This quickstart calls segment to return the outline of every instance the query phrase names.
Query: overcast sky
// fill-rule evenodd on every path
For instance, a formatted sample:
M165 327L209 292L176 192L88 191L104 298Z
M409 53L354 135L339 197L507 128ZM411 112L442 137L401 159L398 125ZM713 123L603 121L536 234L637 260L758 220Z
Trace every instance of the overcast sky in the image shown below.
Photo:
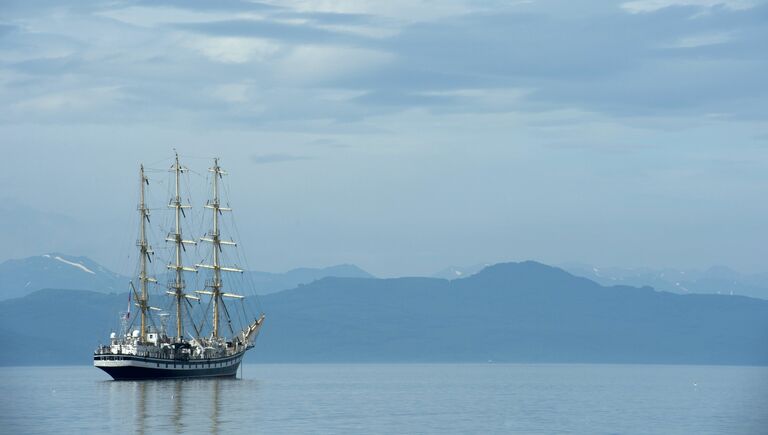
M135 248L137 169L142 161L151 169L153 194L163 204L174 147L190 168L203 175L214 155L229 172L232 205L251 268L276 272L295 267L353 263L381 276L431 274L447 266L530 259L551 263L578 262L607 266L704 268L718 263L746 272L768 269L768 4L747 0L525 1L303 1L248 2L229 0L80 1L63 8L58 1L4 1L0 7L0 221L4 241L0 260L55 251L87 256L125 274L134 268L123 264ZM192 184L200 188L205 179L193 173ZM203 202L206 191L192 197Z

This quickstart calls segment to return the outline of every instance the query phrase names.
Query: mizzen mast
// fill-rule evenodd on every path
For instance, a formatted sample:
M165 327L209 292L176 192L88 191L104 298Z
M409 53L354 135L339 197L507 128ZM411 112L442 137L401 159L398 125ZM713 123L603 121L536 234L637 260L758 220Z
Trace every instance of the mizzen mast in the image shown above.
M244 271L238 268L222 266L220 260L223 245L235 246L237 242L230 240L222 240L220 236L219 223L219 216L225 211L231 211L230 207L222 207L219 196L219 180L227 173L218 165L218 158L215 158L213 167L208 170L213 173L212 180L212 199L206 203L205 208L212 209L212 230L206 237L202 237L201 240L212 244L212 264L196 264L197 267L205 268L213 270L213 278L209 286L211 290L197 291L197 293L212 295L213 303L213 329L212 334L213 338L219 338L220 310L223 305L223 297L243 298L243 296L235 294L222 292L223 284L221 277L221 272L234 272L241 273ZM224 305L224 311L226 315L226 308Z
M186 298L191 299L199 299L194 296L188 295L184 293L185 283L183 279L183 271L196 272L196 269L183 265L182 260L182 251L185 251L184 244L195 244L195 240L186 240L182 238L181 218L184 213L182 209L191 208L191 205L182 203L180 192L180 178L182 173L188 170L180 165L177 152L175 158L175 164L169 169L175 173L175 194L168 206L175 209L175 231L166 238L166 241L175 242L175 263L167 266L170 269L175 270L175 278L173 283L169 287L173 290L167 292L175 297L176 306L177 340L182 342L184 335L182 316L182 303Z

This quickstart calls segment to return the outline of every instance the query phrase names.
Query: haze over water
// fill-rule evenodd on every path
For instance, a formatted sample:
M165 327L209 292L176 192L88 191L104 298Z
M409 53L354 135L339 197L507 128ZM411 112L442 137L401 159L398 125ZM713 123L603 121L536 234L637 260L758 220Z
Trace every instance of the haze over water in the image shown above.
M85 366L4 368L0 375L0 423L5 433L229 433L244 432L275 433L653 433L760 434L768 427L768 367L720 366L455 364L251 364L244 366L244 379L113 382L97 369Z

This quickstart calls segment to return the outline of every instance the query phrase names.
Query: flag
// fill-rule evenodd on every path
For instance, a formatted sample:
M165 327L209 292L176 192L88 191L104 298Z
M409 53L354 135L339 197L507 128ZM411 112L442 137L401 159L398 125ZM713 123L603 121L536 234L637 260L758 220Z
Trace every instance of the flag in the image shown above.
M128 303L128 308L126 314L126 319L130 319L131 309L131 292L129 292Z

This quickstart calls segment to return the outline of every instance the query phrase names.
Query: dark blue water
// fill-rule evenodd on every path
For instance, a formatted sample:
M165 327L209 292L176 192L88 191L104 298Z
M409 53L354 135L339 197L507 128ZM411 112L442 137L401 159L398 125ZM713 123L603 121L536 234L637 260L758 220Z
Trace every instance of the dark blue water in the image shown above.
M0 433L232 433L239 431L266 433L352 433L497 433L550 434L554 433L699 434L768 434L768 368L738 367L626 365L408 364L314 365L245 365L243 380L210 380L115 382L93 367L1 368L0 373Z

